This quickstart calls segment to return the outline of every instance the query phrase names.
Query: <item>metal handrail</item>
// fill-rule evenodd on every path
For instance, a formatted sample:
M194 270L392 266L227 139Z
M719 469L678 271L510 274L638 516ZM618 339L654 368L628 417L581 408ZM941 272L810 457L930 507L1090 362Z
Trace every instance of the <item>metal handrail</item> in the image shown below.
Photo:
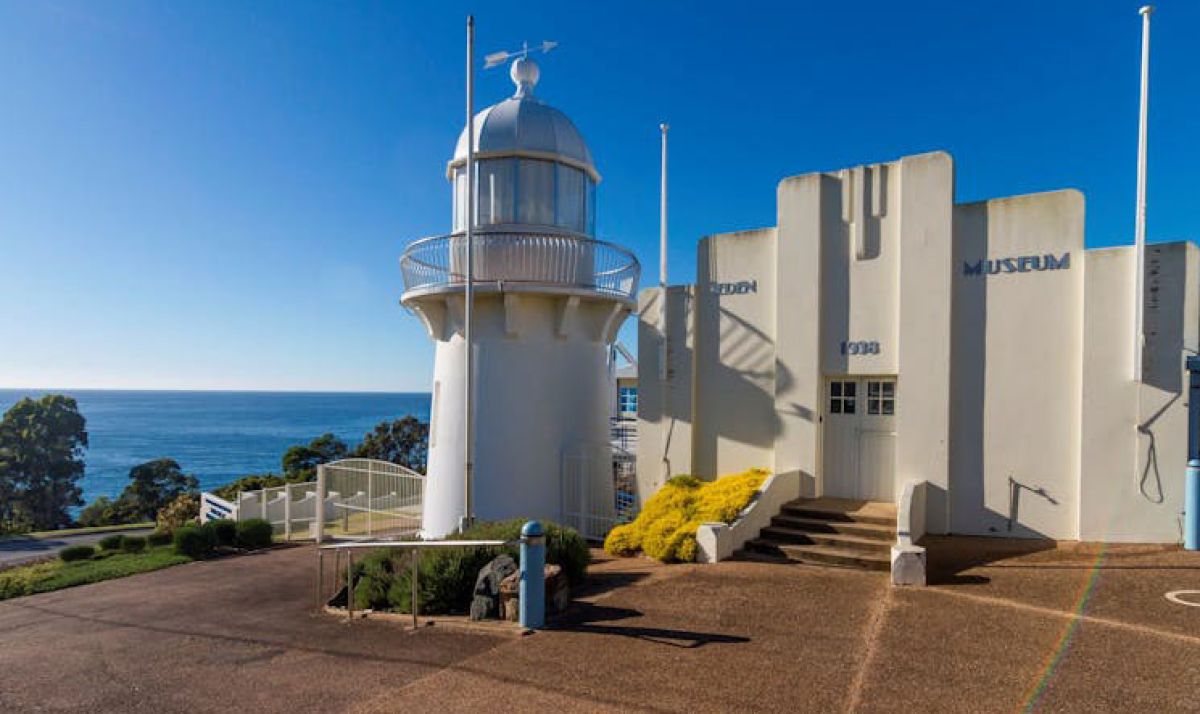
M568 232L529 231L504 228L478 231L472 236L475 268L474 283L527 285L585 291L632 301L638 285L640 265L633 253L618 245ZM407 294L465 286L466 246L464 233L455 233L416 240L407 247L399 260Z
M347 620L353 621L353 602L354 592L352 575L353 571L353 551L359 549L376 548L412 549L411 605L413 629L418 628L419 610L419 596L418 577L421 550L454 547L502 547L521 544L521 539L511 540L474 540L400 541L344 542L318 546L317 602L319 608L323 595L324 565L324 550L335 550L335 574L338 568L342 550L346 553Z

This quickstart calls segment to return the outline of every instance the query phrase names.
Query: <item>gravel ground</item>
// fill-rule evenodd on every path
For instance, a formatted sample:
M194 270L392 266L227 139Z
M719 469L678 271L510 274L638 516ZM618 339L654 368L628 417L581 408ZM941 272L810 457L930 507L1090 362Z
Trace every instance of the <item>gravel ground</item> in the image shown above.
M235 704L253 711L503 711L521 708L560 711L1022 711L1200 711L1200 609L1168 602L1166 591L1200 588L1200 555L1169 548L1083 546L1049 550L953 539L930 543L935 585L922 589L892 589L882 575L851 570L737 561L711 566L663 566L638 559L600 561L569 617L527 638L434 625L416 632L389 621L346 622L313 612L314 558L311 546L191 564L130 578L0 603L0 699L6 711L226 711Z

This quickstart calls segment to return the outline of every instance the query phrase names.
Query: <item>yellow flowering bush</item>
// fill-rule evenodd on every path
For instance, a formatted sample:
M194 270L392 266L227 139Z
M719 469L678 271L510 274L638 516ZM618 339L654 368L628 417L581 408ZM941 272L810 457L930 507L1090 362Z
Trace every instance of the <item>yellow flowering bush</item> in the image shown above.
M611 530L604 543L606 552L620 556L632 555L640 551L663 562L693 562L697 553L696 534L700 524L706 522L732 523L750 502L768 475L767 470L755 468L738 474L724 476L712 482L704 482L692 476L675 476L647 501L638 517L631 523L619 526Z

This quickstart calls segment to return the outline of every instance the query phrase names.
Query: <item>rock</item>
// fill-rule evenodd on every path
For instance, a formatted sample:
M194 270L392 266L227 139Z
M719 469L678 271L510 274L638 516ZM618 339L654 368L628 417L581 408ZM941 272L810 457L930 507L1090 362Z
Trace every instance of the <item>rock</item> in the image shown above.
M570 604L570 591L568 581L560 565L547 564L544 569L544 573L546 589L546 612L551 613L563 612ZM515 621L519 620L519 588L520 572L515 572L504 579L500 585L501 617L506 620Z
M479 620L496 617L500 611L500 599L501 583L508 577L517 573L517 566L514 559L505 554L498 556L482 568L478 574L474 590L474 595L470 609L470 619Z
M501 584L500 591L500 615L502 619L515 622L519 620L519 584L520 572L515 572L504 579Z
M570 596L569 583L560 565L547 565L545 569L546 593L546 604L547 612L558 613L565 611L570 604Z

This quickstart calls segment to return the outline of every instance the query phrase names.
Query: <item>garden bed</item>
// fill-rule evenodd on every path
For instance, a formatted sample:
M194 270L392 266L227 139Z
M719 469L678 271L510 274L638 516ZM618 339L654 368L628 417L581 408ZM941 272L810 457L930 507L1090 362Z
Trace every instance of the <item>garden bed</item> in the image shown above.
M0 572L0 600L45 592L152 571L192 561L190 557L175 554L171 545L165 545L139 553L114 552L98 554L91 559L72 562L65 562L58 558L37 563L19 566Z
M188 524L171 533L164 531L154 533L147 537L131 536L115 533L101 540L97 546L80 545L65 547L52 559L17 566L0 572L0 600L46 592L143 573L198 560L252 552L274 546L270 524L260 518L241 522L217 521L201 525Z

